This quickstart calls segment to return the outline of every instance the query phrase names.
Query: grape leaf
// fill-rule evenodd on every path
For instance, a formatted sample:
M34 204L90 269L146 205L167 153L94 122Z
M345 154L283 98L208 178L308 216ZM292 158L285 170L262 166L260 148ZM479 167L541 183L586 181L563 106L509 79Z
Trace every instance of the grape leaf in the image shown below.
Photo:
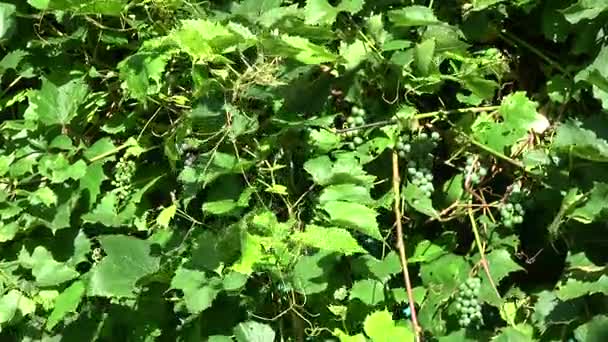
M373 342L387 342L400 341L409 342L414 341L414 335L409 326L405 325L397 324L393 321L391 313L385 310L381 311L377 311L372 313L367 316L364 322L364 330L367 336L371 338Z
M583 20L590 20L594 19L600 15L603 11L608 11L608 2L601 0L578 0L576 3L562 10L561 11L566 19L571 23L575 24Z
M339 155L336 161L332 162L328 156L323 156L308 160L304 165L304 169L311 175L315 183L319 185L341 184L346 183L353 183L358 185L367 186L371 185L376 177L367 174L356 158L354 154L349 153Z
M353 15L363 9L364 0L343 0L335 7L330 4L327 0L307 0L304 9L305 24L316 25L320 24L325 25L330 25L334 23L338 14L341 12L347 12Z
M290 36L285 34L280 37L284 47L279 50L282 55L293 58L305 64L317 64L336 61L337 56L322 46L312 43L308 39L296 36Z
M371 279L363 279L355 282L352 287L350 294L349 300L358 299L365 304L370 306L374 306L384 301L385 300L383 283L379 281Z
M358 203L354 203L338 201L332 201L321 204L321 208L329 214L330 220L333 224L344 227L354 229L369 236L379 240L383 240L375 217L379 214L376 211ZM356 216L352 214L356 212Z
M32 300L26 296L21 292L15 289L12 289L0 297L0 326L10 321L19 313L20 316L25 317L34 312L36 308L36 304Z
M85 285L83 281L78 280L73 283L67 288L55 299L54 308L47 319L46 326L47 329L51 329L65 317L69 313L75 312L85 293Z
M425 195L423 191L417 186L411 183L407 183L407 185L403 192L403 197L409 205L417 211L428 216L436 218L438 215L437 211L433 207L431 199Z
M586 200L583 205L578 207L567 215L570 218L586 224L591 223L601 216L602 212L608 208L608 184L604 183L595 183Z
M439 24L439 21L434 14L432 9L425 6L415 5L413 6L407 6L396 10L392 10L388 12L388 17L391 22L398 26L412 27L413 26L423 26L435 24Z
M108 179L104 172L103 167L103 163L100 161L88 165L84 176L80 180L80 190L85 191L88 196L89 209L92 209L96 202L101 190L101 185L104 180Z
M21 250L19 257L19 261L22 267L31 269L32 273L36 280L37 285L42 286L54 286L78 277L79 273L73 268L64 263L58 262L54 259L52 254L48 250L41 246L37 246L31 255L27 251L25 248Z
M368 189L358 185L347 183L349 184L341 184L331 185L324 188L319 197L319 202L322 203L334 201L343 201L357 203L366 205L370 205L374 203L374 201L371 197Z
M0 42L7 40L11 38L15 31L16 21L16 6L12 4L6 3L2 2L4 3L0 3ZM4 70L1 69L0 68L0 76Z
M317 248L324 250L336 252L346 255L351 255L357 253L366 253L366 250L359 245L349 232L343 229L331 227L322 227L314 225L307 225L304 231L294 233L291 237L291 239L306 246Z
M552 145L554 149L568 153L580 158L600 162L608 162L608 142L604 139L597 136L596 133L589 129L583 128L580 122L569 120L559 126Z
M80 14L107 15L112 15L117 16L121 14L123 9L127 6L127 2L123 0L49 0L28 0L28 3L39 10L53 10L75 12Z
M129 56L118 64L119 74L121 80L123 81L122 86L130 97L140 100L145 100L147 96L153 95L158 93L162 85L162 78L166 65L171 57L171 54L166 51L157 49L150 51L142 51Z
M151 255L151 245L149 242L132 237L121 235L107 235L99 237L100 244L106 255L98 264L94 265L90 272L89 285L86 292L88 296L118 297L135 298L136 283L140 278L158 271L160 257Z
M351 336L347 334L341 330L336 328L336 329L331 333L339 339L339 342L366 342L367 340L363 334L359 334Z
M593 316L588 322L577 327L574 332L575 337L579 341L598 342L605 341L608 336L608 316L604 315Z
M496 286L499 286L501 280L505 278L510 273L522 270L524 269L514 261L508 251L504 249L496 249L486 254L486 258L493 281ZM482 280L479 295L479 299L497 307L501 305L502 301L497 296L495 291L491 285L486 273L484 272L480 272L479 276Z
M584 81L592 85L594 97L600 100L604 109L608 109L608 46L604 46L600 51L595 60L588 66L580 71L576 75L574 80L577 82ZM608 10L608 5L605 6Z
M398 256L394 251L390 251L384 258L380 260L371 255L363 255L352 261L352 270L353 274L363 277L374 278L384 283L390 280L391 276L402 271L401 264Z
M268 325L260 323L253 321L249 321L238 324L234 329L234 334L238 342L265 342L274 341L275 337L275 333L273 329Z
M328 288L331 277L335 277L335 271L334 269L338 261L337 256L333 253L326 251L320 251L312 255L300 257L294 267L292 278L293 278L294 288L295 291L308 295L322 292Z
M36 121L44 126L57 125L67 126L78 114L78 109L84 102L89 90L83 79L76 78L58 86L48 79L44 79L40 90L33 90L28 95L29 105L24 114L25 118Z
M189 312L193 314L198 314L211 306L214 300L222 288L221 283L218 278L207 278L203 272L192 270L182 267L177 269L171 283L171 288L181 290L184 295L184 301Z

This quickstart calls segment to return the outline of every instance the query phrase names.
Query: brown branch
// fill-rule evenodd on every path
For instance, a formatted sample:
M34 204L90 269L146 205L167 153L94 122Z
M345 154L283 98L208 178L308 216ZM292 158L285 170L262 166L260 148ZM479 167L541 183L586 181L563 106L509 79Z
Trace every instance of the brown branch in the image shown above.
M393 149L392 168L393 191L394 193L394 210L396 223L397 243L397 248L399 252L408 299L411 315L411 319L416 338L416 342L421 342L421 337L420 337L422 330L418 322L411 283L409 274L404 242L403 238L402 215L400 208L400 179L398 162L399 162L397 151Z

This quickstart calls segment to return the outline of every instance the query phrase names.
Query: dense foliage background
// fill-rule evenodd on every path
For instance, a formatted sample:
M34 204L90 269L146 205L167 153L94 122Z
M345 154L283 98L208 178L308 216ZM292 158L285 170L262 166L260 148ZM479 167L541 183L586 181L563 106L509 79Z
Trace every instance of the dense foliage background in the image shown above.
M1 341L515 341L608 341L608 220L608 0L243 0L206 1L184 0L2 0L0 4L0 333Z

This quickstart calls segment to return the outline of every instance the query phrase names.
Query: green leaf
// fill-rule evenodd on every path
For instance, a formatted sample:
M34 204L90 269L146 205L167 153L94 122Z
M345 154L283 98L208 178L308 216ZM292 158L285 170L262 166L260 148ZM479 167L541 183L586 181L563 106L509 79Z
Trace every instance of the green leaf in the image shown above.
M525 341L534 341L533 334L534 331L532 326L525 325L523 326L511 326L501 329L501 331L492 341L502 342Z
M303 232L297 232L292 235L291 239L306 246L312 247L324 250L335 252L346 255L351 255L357 253L366 253L366 250L361 247L348 231L339 228L327 227L322 227L314 225L307 225Z
M371 255L363 255L355 259L352 264L353 274L363 277L374 278L384 283L390 280L390 277L402 271L400 260L397 254L393 251L390 251L383 259L379 260Z
M16 21L16 9L15 5L7 3L0 3L0 42L7 40L11 38L15 31ZM1 74L3 70L0 70L0 76Z
M103 162L96 162L91 164L87 167L85 175L80 179L80 190L84 191L88 194L88 198L89 210L96 204L97 198L100 193L101 189L101 185L108 177L104 173L103 166Z
M28 95L29 105L24 114L25 118L37 121L43 126L58 125L66 126L78 115L78 111L80 107L84 102L89 90L83 79L76 78L58 86L48 79L44 79L40 90L31 91Z
M428 76L431 70L433 59L435 52L435 39L428 39L418 44L417 44L414 50L415 51L414 58L415 63L418 73L422 76Z
M342 342L366 342L367 340L363 334L359 334L352 336L351 336L336 328L333 332L334 336L338 337L339 341Z
M121 14L123 9L127 6L127 2L123 0L49 0L28 0L28 3L39 10L53 10L75 12L80 14L107 15L112 15L117 16Z
M53 191L48 187L43 187L30 194L29 198L30 204L34 205L43 204L48 207L52 206L57 204L57 197Z
M417 211L426 215L434 218L438 217L438 213L433 207L431 199L427 197L421 189L417 186L411 183L408 183L402 194L407 203L413 208Z
M409 326L396 324L392 319L392 314L385 310L374 312L367 316L364 322L364 330L367 336L370 337L373 342L391 342L395 341L412 342L415 337Z
M486 254L486 258L491 276L494 283L498 288L501 280L511 273L513 272L525 270L515 262L507 250L503 249L497 249ZM498 307L503 303L498 297L491 285L486 273L484 272L480 272L479 276L482 280L479 296L480 299L490 304Z
M349 184L342 184L332 185L325 187L319 196L319 202L324 203L334 201L343 201L357 203L366 205L370 205L374 203L374 200L372 199L368 189L362 186L348 183Z
M583 20L591 20L596 18L603 12L608 10L608 2L601 0L578 0L576 3L562 10L561 11L566 19L571 23L575 24Z
M98 160L104 156L107 156L103 160L104 162L108 160L112 157L111 152L116 150L116 146L113 144L112 139L108 137L104 137L96 141L94 144L84 151L84 157L90 161L94 160Z
M27 297L21 292L15 289L12 289L3 295L0 299L0 326L5 325L3 324L9 322L18 314L23 317L25 317L34 312L36 308L36 304L29 298Z
M600 100L604 109L608 109L608 46L603 46L599 53L593 62L585 68L580 71L574 78L575 82L584 81L592 85L592 88L594 97Z
M400 8L402 9L392 10L388 12L388 17L391 22L397 26L411 27L414 26L423 26L435 24L439 24L440 23L434 14L432 9L425 6L416 5Z
M342 42L340 46L340 56L346 61L345 65L347 70L355 69L358 65L366 59L369 52L369 48L365 44L363 41L357 39L353 43L349 44Z
M184 293L184 298L188 311L193 314L199 314L206 309L210 307L218 294L221 290L221 282L216 278L207 278L203 272L188 269L181 267L177 269L171 283L171 288L180 290Z
M335 268L338 261L338 256L328 251L320 251L312 255L300 257L294 267L293 274L294 291L308 295L322 292L326 290L329 284L331 278L335 277Z
M79 276L79 273L73 268L64 263L56 261L48 250L41 246L37 246L30 256L26 249L22 249L19 255L19 261L22 267L31 269L33 275L36 280L36 285L44 287L58 285L75 278Z
M308 160L304 165L304 169L311 175L315 183L319 185L324 185L350 183L366 186L371 186L376 177L367 175L362 166L356 158L354 154L348 154L343 154L338 156L336 161L332 162L328 156L323 156Z
M14 162L15 158L14 154L9 154L11 155L0 155L0 177L4 176L10 169L11 164Z
M330 220L333 224L356 230L378 240L382 240L382 238L376 218L378 214L376 211L358 203L353 203L338 201L332 201L321 204L321 208L329 214ZM356 212L356 216L352 214Z
M89 296L117 297L135 298L136 283L140 278L158 271L160 257L151 255L151 245L149 242L132 237L121 235L108 235L99 237L100 244L107 255L91 269L87 294Z
M176 214L177 206L176 204L172 204L172 205L162 209L158 216L157 215L156 221L159 226L166 228L168 227L170 222Z
M608 142L604 139L598 137L595 132L589 129L583 128L580 122L569 120L559 126L553 141L552 147L558 151L561 151L583 159L599 162L608 162Z
M166 51L156 49L151 51L142 51L129 56L118 64L119 73L120 79L123 81L122 86L132 99L145 100L147 96L154 95L160 91L162 84L162 78L167 64L172 55Z
M578 207L568 214L567 217L578 221L587 224L591 223L601 216L602 212L608 208L608 184L604 183L595 183L586 200L583 205Z
M450 294L457 289L458 286L467 279L470 267L463 257L452 254L447 254L435 259L429 263L423 263L420 267L420 276L425 286L433 288L433 292L440 292L444 294Z
M260 323L253 321L248 321L238 324L234 329L234 334L238 342L269 342L275 340L275 333L272 328L268 325Z
M575 329L574 333L576 340L580 341L591 342L600 342L605 340L608 335L608 316L604 315L598 315L593 317L587 322L579 326Z
M103 197L98 205L91 211L82 216L83 222L96 223L100 223L105 226L112 227L117 227L121 226L124 222L122 217L120 217L117 211L118 199L114 192L109 192Z
M55 299L54 308L47 319L46 328L50 330L68 314L76 311L85 293L85 285L83 281L78 280L73 283L67 288Z
M334 23L338 14L341 12L347 12L353 15L363 9L364 0L342 0L337 7L332 6L327 0L307 0L304 9L305 24L316 25L320 24L325 25L330 25Z
M370 306L374 306L384 301L385 300L384 291L384 286L382 282L376 280L370 279L363 279L355 282L351 290L349 300L358 299L365 304Z
M336 61L337 56L322 46L312 43L308 39L296 36L281 35L281 41L288 47L282 53L284 56L293 58L305 64L318 64Z
M235 271L244 274L249 275L253 273L255 264L259 262L264 259L265 254L263 250L262 243L262 237L255 235L250 234L245 231L241 233L241 258L231 267Z
M562 280L558 285L556 293L559 299L565 301L591 294L597 293L608 294L608 268L604 265L597 265L587 258L583 252L574 254L570 253L566 260L567 264L567 268Z

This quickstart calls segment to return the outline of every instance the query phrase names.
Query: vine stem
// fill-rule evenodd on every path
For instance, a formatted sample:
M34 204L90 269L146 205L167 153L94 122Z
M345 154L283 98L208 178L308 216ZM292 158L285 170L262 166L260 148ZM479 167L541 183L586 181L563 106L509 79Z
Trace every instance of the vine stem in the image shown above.
M475 219L473 214L473 210L470 205L468 209L468 214L471 224L475 239L476 244L480 254L481 263L487 276L490 283L498 298L501 299L501 296L491 275L485 254L485 252L482 244L481 239Z
M420 335L422 330L418 322L413 293L408 268L408 266L403 237L402 216L400 208L400 183L401 181L399 171L399 158L396 150L393 150L392 163L392 178L393 182L394 204L393 205L396 223L397 243L396 243L400 258L409 305L411 316L411 321L415 332L416 342L422 341Z

